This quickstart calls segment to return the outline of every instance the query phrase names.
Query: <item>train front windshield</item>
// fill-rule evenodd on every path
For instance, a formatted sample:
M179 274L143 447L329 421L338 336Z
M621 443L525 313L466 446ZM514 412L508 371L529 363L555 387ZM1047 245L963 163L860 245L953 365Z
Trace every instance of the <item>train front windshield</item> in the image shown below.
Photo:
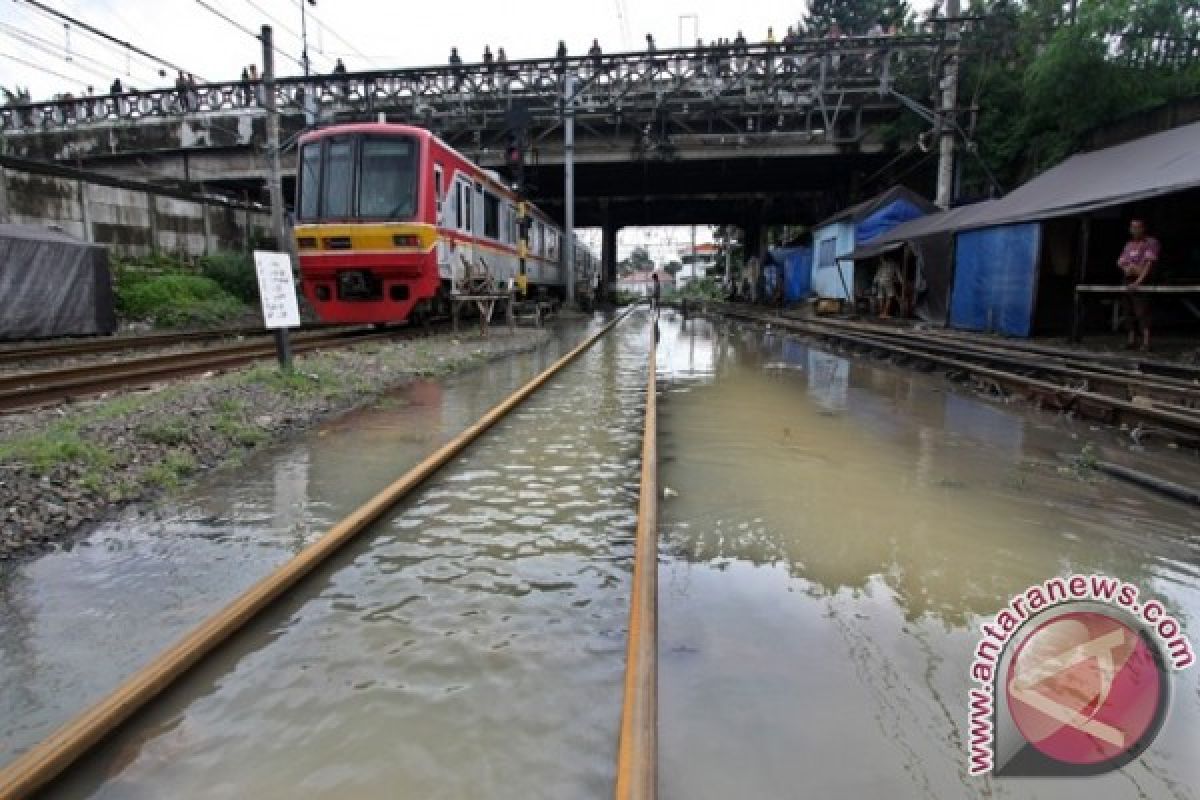
M408 220L416 216L418 192L418 143L410 137L394 136L354 135L330 137L304 145L301 152L298 188L298 218L305 222L357 219L368 220Z

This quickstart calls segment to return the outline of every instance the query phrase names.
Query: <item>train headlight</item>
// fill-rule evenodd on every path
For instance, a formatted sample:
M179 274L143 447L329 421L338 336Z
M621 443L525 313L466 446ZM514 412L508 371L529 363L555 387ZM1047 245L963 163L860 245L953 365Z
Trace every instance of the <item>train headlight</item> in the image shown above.
M397 234L393 236L393 243L395 247L412 248L419 247L420 243L418 236L411 234Z

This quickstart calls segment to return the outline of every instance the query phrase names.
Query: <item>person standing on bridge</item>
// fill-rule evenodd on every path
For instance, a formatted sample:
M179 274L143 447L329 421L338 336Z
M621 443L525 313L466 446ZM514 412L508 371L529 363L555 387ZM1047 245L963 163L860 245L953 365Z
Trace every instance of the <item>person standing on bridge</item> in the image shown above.
M453 84L455 91L460 90L462 83L462 67L463 63L456 47L452 47L448 62L451 68Z
M1160 245L1157 239L1146 235L1146 226L1144 220L1134 218L1130 223L1130 240L1125 244L1117 264L1123 275L1129 294L1125 305L1129 316L1129 333L1127 345L1130 349L1136 347L1139 330L1141 335L1141 349L1148 352L1150 348L1151 311L1149 298L1136 292L1147 282L1160 257Z
M651 303L652 310L658 311L661 297L661 286L659 276L657 272L652 272Z
M603 52L601 46L599 45L598 38L594 38L593 42L587 54L592 63L593 73L597 75L601 72L602 68Z

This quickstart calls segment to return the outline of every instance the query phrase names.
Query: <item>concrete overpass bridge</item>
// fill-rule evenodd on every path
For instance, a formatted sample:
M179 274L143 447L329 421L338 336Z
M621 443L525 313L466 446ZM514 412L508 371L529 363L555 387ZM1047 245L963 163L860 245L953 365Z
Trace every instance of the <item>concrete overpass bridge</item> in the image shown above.
M893 88L899 71L939 72L950 50L942 35L805 40L791 45L700 48L417 68L277 80L274 87L285 141L313 126L379 117L429 127L477 163L503 170L506 147L515 135L524 146L526 185L533 199L561 219L563 205L563 114L569 107L575 121L576 225L615 229L623 226L723 222L745 228L751 245L763 223L810 221L846 205L859 181L889 160L883 127L907 111ZM117 177L224 191L243 199L265 201L265 87L260 83L206 84L184 92L164 89L0 108L3 154L107 172ZM295 148L284 144L284 175L294 173ZM285 196L290 196L291 178L285 178Z

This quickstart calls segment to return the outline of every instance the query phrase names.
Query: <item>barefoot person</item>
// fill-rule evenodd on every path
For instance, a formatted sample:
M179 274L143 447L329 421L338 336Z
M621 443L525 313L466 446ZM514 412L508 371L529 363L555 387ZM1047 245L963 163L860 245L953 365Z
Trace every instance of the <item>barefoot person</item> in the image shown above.
M1116 265L1122 271L1127 289L1131 290L1126 303L1129 321L1128 347L1136 347L1139 330L1141 335L1141 349L1147 352L1150 348L1150 301L1147 296L1136 293L1137 289L1146 284L1159 258L1160 248L1158 240L1146 234L1146 223L1140 219L1132 219L1130 225L1130 240L1126 243Z

